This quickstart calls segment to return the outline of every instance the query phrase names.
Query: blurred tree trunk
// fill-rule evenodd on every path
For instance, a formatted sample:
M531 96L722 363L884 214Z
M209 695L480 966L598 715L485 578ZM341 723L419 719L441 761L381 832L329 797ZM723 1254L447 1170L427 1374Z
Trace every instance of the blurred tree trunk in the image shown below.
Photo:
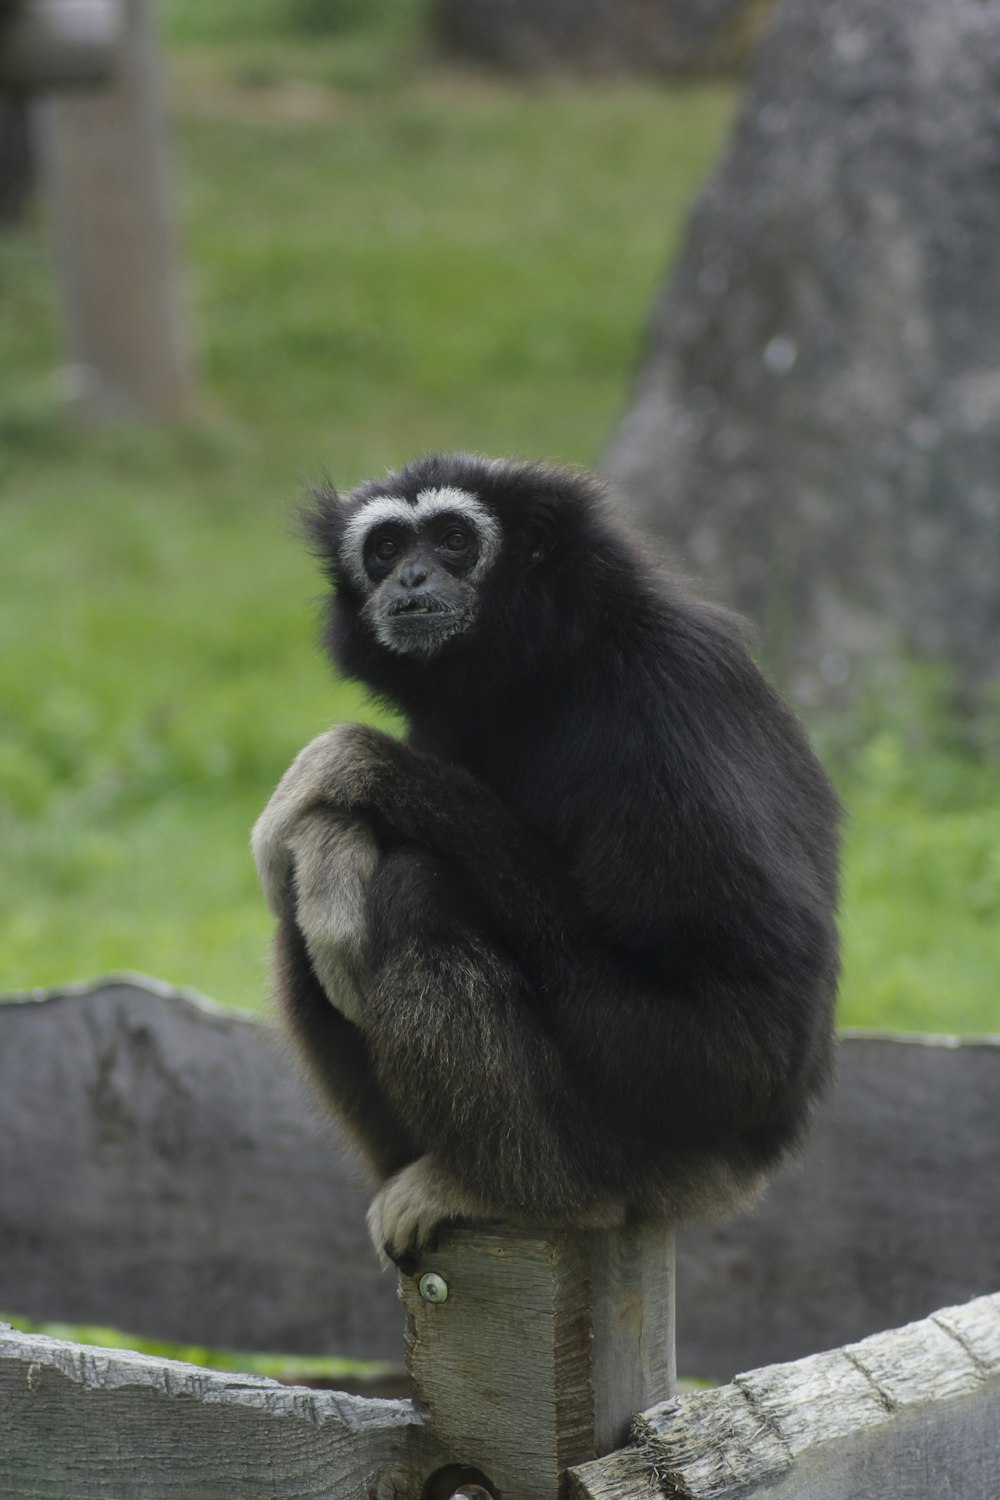
M525 72L548 70L604 72L667 73L689 71L734 71L742 66L773 0L436 0L436 23L439 36L449 49L483 64Z
M1000 680L1000 6L975 0L783 0L756 56L752 82L726 156L694 212L685 248L657 309L629 408L607 454L606 467L641 519L665 538L686 567L757 623L767 664L803 704L835 708L892 679L900 660L945 662L971 706L983 705Z
M31 149L26 102L21 96L0 94L0 224L17 222L24 210L34 185L33 157Z

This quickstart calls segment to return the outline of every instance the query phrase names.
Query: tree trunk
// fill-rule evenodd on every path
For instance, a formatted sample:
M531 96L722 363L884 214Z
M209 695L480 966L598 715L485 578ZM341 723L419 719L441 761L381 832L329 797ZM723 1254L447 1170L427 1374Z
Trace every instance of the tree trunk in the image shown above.
M21 218L34 187L34 175L26 108L23 99L14 95L0 94L0 224L14 224Z
M757 55L752 82L727 155L696 208L680 262L658 307L628 413L613 440L605 466L641 518L665 538L689 569L756 623L768 665L804 706L839 707L892 680L904 660L944 663L971 706L984 704L1000 673L1000 8L975 1L783 0Z

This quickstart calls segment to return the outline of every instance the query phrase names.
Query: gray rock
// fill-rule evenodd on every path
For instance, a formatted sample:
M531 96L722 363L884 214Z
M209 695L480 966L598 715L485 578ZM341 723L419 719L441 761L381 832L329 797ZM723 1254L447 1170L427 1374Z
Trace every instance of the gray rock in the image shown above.
M684 250L657 309L630 405L607 455L605 469L692 574L756 622L766 663L804 706L835 707L891 680L901 660L944 662L972 707L1000 680L1000 6L977 0L783 0L755 60L754 73L728 152L694 212Z

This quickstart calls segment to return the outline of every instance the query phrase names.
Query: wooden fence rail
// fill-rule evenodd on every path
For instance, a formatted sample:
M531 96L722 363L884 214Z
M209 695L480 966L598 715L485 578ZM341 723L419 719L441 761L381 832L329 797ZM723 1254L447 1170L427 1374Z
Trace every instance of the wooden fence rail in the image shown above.
M676 1500L836 1500L995 1500L1000 1493L1000 1294L938 1312L931 1318L842 1348L742 1375L724 1388L688 1393L641 1414L633 1428L637 1446L570 1472L570 1500L646 1500L658 1491Z
M720 1389L673 1394L673 1269L668 1240L653 1229L574 1235L471 1227L455 1231L419 1269L434 1272L436 1291L414 1276L400 1279L413 1401L375 1401L0 1330L0 1500L327 1500L445 1500L461 1492L508 1500L634 1500L928 1500L998 1500L1000 1484L1000 1293L937 1312L934 1308L999 1286L1000 1042L850 1037L843 1047L840 1087L804 1158L745 1221L683 1236L680 1263L688 1335L680 1342L686 1372L731 1375L760 1349L793 1353L828 1342L846 1346L738 1376ZM399 1357L403 1316L363 1237L363 1198L328 1131L318 1123L264 1027L152 982L125 977L0 1003L0 1307L36 1317L112 1323L138 1332L232 1347ZM902 1309L924 1321L879 1333Z
M173 1361L152 1359L127 1351L90 1348L46 1338L0 1331L0 1497L4 1500L272 1500L278 1495L296 1500L328 1500L335 1495L390 1500L405 1494L402 1478L434 1464L427 1452L424 1425L409 1402L368 1400L333 1392L311 1391L248 1375L229 1376Z
M120 978L0 1004L0 1308L41 1319L110 1324L138 1334L212 1346L402 1361L402 1334L394 1286L375 1266L364 1229L365 1194L265 1026L148 980ZM678 1362L681 1373L728 1380L734 1372L844 1344L1000 1287L1000 1042L909 1039L859 1035L844 1040L838 1088L804 1154L748 1217L679 1234Z

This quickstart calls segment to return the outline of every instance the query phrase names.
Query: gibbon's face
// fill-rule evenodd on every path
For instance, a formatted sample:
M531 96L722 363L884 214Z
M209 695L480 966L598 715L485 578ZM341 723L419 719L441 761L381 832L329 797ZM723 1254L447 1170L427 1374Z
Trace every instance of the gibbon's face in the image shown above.
M479 586L500 553L501 535L497 519L473 493L453 486L422 489L412 501L400 496L380 495L365 502L347 522L340 545L341 562L353 583L365 597L361 612L382 646L394 653L428 659L472 627L476 618Z

